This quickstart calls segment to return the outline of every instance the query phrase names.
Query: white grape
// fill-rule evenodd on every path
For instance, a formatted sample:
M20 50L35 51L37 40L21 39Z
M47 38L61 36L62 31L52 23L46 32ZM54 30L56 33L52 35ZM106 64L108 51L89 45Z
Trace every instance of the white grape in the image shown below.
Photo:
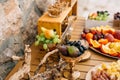
M47 44L43 44L43 48L46 50L48 48Z

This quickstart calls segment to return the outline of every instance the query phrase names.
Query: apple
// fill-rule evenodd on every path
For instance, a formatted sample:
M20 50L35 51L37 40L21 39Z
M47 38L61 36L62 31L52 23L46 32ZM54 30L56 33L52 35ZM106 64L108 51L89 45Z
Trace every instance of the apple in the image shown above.
M116 30L114 34L114 36L115 38L120 40L120 30Z
M109 34L105 34L105 38L108 39L109 42L113 42L114 40L115 39L113 35L108 33Z

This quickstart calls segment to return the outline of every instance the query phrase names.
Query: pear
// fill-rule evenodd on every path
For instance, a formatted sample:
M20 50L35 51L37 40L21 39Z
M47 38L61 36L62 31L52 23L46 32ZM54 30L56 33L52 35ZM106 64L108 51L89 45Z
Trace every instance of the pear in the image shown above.
M70 57L78 57L79 55L79 49L77 47L73 46L67 46L67 49Z
M47 29L43 27L41 27L41 30L44 34L47 39L49 39L55 36L55 32L51 29Z

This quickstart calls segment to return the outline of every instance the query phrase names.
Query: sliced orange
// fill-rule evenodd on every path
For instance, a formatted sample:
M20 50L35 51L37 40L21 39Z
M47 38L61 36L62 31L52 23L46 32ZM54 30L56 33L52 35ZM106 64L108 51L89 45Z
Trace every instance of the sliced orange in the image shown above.
M101 47L101 51L104 53L106 53L113 56L117 56L118 55L117 51L113 48L110 48L111 43L107 43L109 44L103 45Z
M98 48L102 45L96 40L90 39L90 41L91 45L95 48Z
M101 44L107 44L108 42L108 40L106 39L100 39L97 41Z
M120 42L120 40L118 39L114 39L114 42Z
M116 49L110 49L110 53L109 54L113 56L117 56L119 54L114 50Z
M101 51L104 53L109 53L110 52L110 48L108 46L102 45L101 46Z

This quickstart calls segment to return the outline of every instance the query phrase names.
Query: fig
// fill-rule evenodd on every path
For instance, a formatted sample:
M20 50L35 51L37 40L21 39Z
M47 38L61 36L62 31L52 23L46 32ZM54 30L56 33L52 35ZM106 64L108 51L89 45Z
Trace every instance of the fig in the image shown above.
M59 51L63 54L61 55L68 56L67 46L63 45L58 47Z
M67 49L70 57L78 57L79 53L79 49L77 47L73 46L67 46Z

